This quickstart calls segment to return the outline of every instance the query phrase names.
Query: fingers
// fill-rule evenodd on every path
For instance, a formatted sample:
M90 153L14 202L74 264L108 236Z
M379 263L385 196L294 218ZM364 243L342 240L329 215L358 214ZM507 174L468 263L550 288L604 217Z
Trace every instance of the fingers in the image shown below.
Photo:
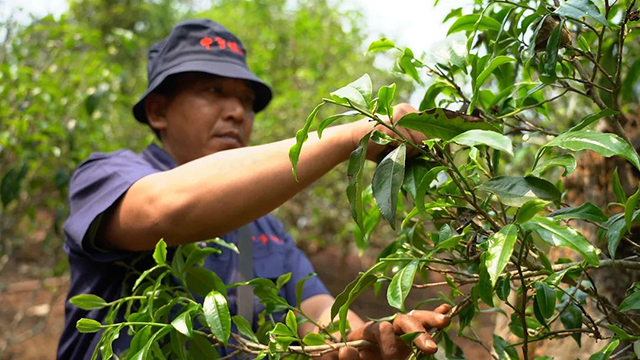
M412 106L406 103L402 103L397 105L396 105L393 110L393 118L392 122L395 123L400 119L407 114L412 113L416 113L419 111Z
M379 353L382 359L404 359L410 352L410 348L397 338L392 324L388 322L378 322L365 327L363 334L364 338L377 344L379 349Z
M449 325L451 320L449 316L445 315L451 308L448 304L447 306L442 305L434 311L428 311L414 310L412 313L411 318L416 319L425 329L436 328L441 329Z
M414 340L414 344L423 352L427 354L433 354L437 352L437 346L427 331L432 328L441 329L449 325L451 320L447 313L451 310L451 306L447 304L442 304L433 311L415 310L408 314L398 314L393 322L369 322L351 332L347 340L351 341L365 339L376 345L354 351L341 348L339 355L340 360L396 359L404 359L411 354L411 348L400 339L399 335L417 332L422 333ZM355 356L359 353L359 358Z
M423 352L429 354L434 354L437 350L437 346L431 337L427 332L421 321L420 321L412 316L401 314L393 320L393 326L395 333L399 335L417 332L423 333L414 339L414 344Z
M352 347L344 347L339 349L338 356L339 360L358 360L360 359L360 355L357 349Z
M441 314L447 314L450 310L451 312L452 307L451 305L445 303L436 308L434 311Z

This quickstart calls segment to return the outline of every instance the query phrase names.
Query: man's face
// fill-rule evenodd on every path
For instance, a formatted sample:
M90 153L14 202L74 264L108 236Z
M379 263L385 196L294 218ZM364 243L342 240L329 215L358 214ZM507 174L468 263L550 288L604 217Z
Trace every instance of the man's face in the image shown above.
M253 108L255 97L254 92L245 80L221 77L200 73L190 73L178 78L175 95L165 99L166 103L159 127L151 124L161 132L164 147L174 158L179 165L195 159L221 151L248 146L251 134L255 115Z

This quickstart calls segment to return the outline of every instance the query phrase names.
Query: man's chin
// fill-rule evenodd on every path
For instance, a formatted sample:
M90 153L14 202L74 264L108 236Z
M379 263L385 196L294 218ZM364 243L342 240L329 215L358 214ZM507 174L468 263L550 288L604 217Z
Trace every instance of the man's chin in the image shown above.
M236 143L230 143L226 142L228 143L217 143L207 149L206 148L205 154L210 155L218 152L230 150L241 148L242 146Z

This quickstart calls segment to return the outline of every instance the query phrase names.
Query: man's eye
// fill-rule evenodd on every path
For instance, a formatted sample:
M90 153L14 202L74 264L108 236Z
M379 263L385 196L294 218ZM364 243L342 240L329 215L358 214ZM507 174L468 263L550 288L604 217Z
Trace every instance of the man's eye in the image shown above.
M216 94L220 94L222 90L221 89L220 87L213 87L209 90L213 93Z

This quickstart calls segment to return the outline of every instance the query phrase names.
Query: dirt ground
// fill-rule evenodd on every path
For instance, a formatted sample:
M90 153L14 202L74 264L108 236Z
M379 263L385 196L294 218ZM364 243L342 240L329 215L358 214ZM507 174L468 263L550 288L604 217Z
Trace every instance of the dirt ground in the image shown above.
M35 271L25 271L24 265L10 264L4 269L0 283L0 338L0 360L48 360L55 359L55 352L64 322L64 303L68 287L68 275L40 280L34 277ZM361 271L371 266L371 260L362 259L355 255L343 256L336 249L326 249L313 254L310 258L316 270L331 292L336 295ZM384 294L376 298L372 291L362 295L354 306L354 310L364 317L384 317L395 311L386 304ZM482 360L491 358L485 350L479 345L463 339L454 340L464 349L467 359ZM425 299L436 296L437 290L413 290L408 299L408 304L414 304ZM488 317L480 320L482 330L479 335L486 344L490 344L493 325Z

